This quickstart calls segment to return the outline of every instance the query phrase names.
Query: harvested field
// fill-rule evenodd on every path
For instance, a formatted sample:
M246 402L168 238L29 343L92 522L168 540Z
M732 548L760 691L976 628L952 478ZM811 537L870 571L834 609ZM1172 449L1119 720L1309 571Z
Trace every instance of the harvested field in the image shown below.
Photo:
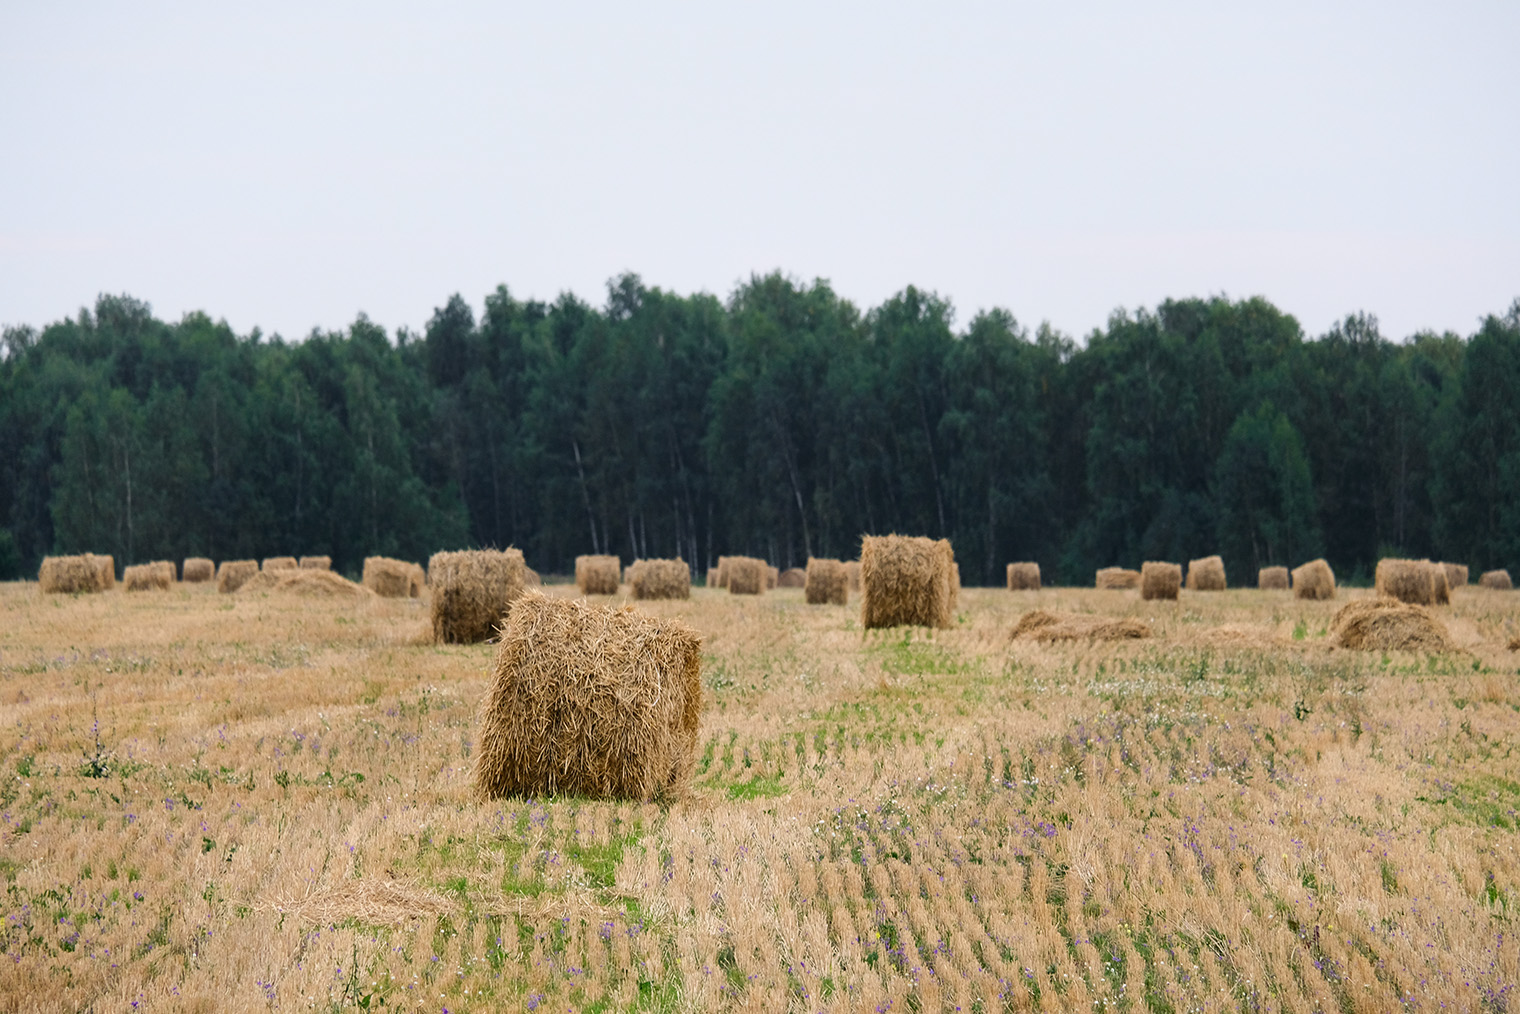
M680 623L702 637L702 698L686 794L670 802L539 794L477 801L473 771L484 750L478 711L492 689L498 645L432 643L425 608L410 598L249 594L41 595L33 581L0 584L1 865L8 890L0 994L5 1010L292 1011L419 1010L876 1011L1498 1010L1520 977L1520 945L1509 921L1520 902L1515 813L1520 810L1520 661L1513 595L1474 587L1437 611L1454 651L1340 648L1337 605L1376 602L1355 588L1332 603L1243 588L1160 603L1093 589L1044 588L1038 602L1056 620L1018 628L1030 601L1001 589L965 588L950 627L863 631L855 611L807 606L796 592L737 598L715 588L633 607L652 624ZM1027 636L1063 623L1144 625L1151 636L1113 641ZM575 600L573 585L548 585L545 597Z

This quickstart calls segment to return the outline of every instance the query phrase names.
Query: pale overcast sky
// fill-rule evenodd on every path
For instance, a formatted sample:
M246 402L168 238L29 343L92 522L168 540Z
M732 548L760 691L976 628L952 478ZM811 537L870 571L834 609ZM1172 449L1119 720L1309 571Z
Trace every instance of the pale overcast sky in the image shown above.
M1153 306L1165 297L1265 295L1317 336L1350 311L1375 312L1390 338L1428 329L1469 332L1520 294L1520 3L609 4L95 4L7 2L0 10L0 324L43 324L75 313L102 292L130 292L171 321L192 310L290 337L347 325L361 311L388 328L419 327L456 290L476 306L500 282L520 297L551 299L565 289L601 306L607 278L628 269L666 290L728 294L739 280L778 268L803 279L821 277L865 309L912 283L952 299L961 324L993 305L1080 337L1119 307Z

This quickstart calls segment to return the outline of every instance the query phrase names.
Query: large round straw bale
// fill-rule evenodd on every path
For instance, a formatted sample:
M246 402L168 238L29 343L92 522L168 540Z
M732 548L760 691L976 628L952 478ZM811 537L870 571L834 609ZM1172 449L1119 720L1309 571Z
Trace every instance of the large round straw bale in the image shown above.
M851 560L844 563L849 580L849 585L850 591L858 593L861 589L861 564L859 560Z
M1506 568L1484 572L1480 577L1479 583L1481 587L1499 590L1513 590L1513 585L1509 573Z
M1066 614L1035 610L1022 615L1011 636L1015 640L1031 640L1047 642L1085 640L1112 641L1149 638L1152 631L1145 622L1135 618L1115 619L1101 616Z
M415 597L420 594L420 566L413 562L372 555L364 560L361 578L362 585L382 597L400 598Z
M263 559L260 570L265 571L289 570L298 569L298 560L292 556L276 556Z
M1186 588L1191 591L1222 591L1227 589L1225 570L1222 557L1215 555L1190 561L1186 576Z
M151 563L128 566L124 569L122 582L125 591L129 592L155 590L169 590L173 583L167 576L163 569Z
M635 561L630 582L634 598L638 600L689 599L691 586L690 569L683 559L652 559Z
M946 628L951 626L955 599L955 561L950 541L921 537L893 536L864 536L861 563L862 591L862 626L867 629L908 625Z
M298 563L299 569L312 570L331 570L331 557L327 555L300 556Z
M762 595L767 589L767 577L768 565L762 560L756 558L740 556L726 557L723 567L725 585L732 595Z
M333 598L338 597L374 597L372 591L329 570L313 568L300 568L291 570L262 571L253 576L237 590L240 595L260 592L290 594L311 597Z
M91 593L105 591L114 585L114 563L104 567L101 561L111 561L110 557L103 557L90 554L65 556L49 556L44 558L39 569L38 579L41 591L45 593ZM111 583L106 583L106 573L109 568Z
M1336 594L1336 582L1334 573L1327 561L1322 558L1318 558L1293 569L1291 573L1291 580L1294 597L1298 599L1315 600L1332 600Z
M1428 560L1413 560L1386 558L1378 562L1375 574L1375 588L1378 594L1416 605L1431 605L1444 604L1449 601L1444 569Z
M1095 574L1095 587L1099 589L1118 590L1138 588L1141 584L1141 571L1117 567L1100 568Z
M511 605L525 592L526 566L520 549L510 548L506 550L477 550L435 553L429 561L428 574L432 590L431 616L434 638L438 642L471 643L487 640L503 624Z
M805 573L804 594L807 604L847 604L849 592L848 571L840 560L823 558L809 558Z
M619 557L612 555L581 555L575 559L575 579L578 590L584 595L611 595L619 593L621 566Z
M1469 582L1469 569L1466 565L1446 562L1441 562L1441 566L1445 574L1449 591L1453 591L1466 586Z
M577 599L550 598L534 590L517 599L502 629L492 685L482 705L473 783L479 799L562 794L636 800L679 797L686 792L694 765L702 700L700 635L680 622Z
M1007 587L1009 591L1026 590L1041 590L1041 574L1039 564L1035 562L1015 562L1007 564Z
M1265 590L1288 590L1290 586L1290 576L1287 566L1270 566L1259 569L1258 582L1258 588Z
M780 572L777 583L778 588L805 588L806 582L806 571L801 568L789 568Z
M204 583L214 580L215 574L215 567L213 561L208 558L191 557L184 560L181 569L182 580L187 583Z
M1454 649L1446 628L1424 608L1388 596L1353 600L1337 612L1331 623L1332 643L1354 650L1399 650L1429 652L1444 652Z
M1146 600L1178 600L1182 581L1182 569L1179 564L1161 561L1148 561L1143 563L1141 573L1141 597Z
M236 560L234 561L223 561L219 566L217 572L217 589L219 593L234 593L255 574L259 572L258 562L254 560Z

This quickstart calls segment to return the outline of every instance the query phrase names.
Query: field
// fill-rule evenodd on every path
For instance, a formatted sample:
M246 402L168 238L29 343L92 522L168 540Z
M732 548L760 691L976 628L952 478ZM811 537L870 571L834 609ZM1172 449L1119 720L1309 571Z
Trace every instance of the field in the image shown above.
M1335 603L1296 602L1285 592L1184 593L1180 603L1143 603L1135 592L963 590L954 630L861 632L857 605L807 607L795 588L744 599L696 588L690 601L641 604L703 631L706 702L694 792L672 805L533 798L479 806L469 795L472 748L493 647L429 644L425 600L312 598L177 585L173 591L44 597L33 582L0 585L0 865L5 885L0 1011L592 1010L1115 1011L1503 1010L1520 1006L1520 861L1515 852L1520 805L1520 655L1507 649L1520 624L1520 595L1466 588L1441 613L1461 650L1437 656L1348 652L1327 644ZM1141 619L1153 636L1119 642L1009 640L1019 616L1033 608Z

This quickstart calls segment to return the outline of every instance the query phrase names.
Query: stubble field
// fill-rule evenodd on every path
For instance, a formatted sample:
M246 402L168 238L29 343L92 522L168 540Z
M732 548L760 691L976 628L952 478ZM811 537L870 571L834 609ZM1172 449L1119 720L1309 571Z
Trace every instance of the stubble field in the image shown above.
M798 589L748 599L696 588L690 601L641 605L703 632L706 700L693 793L670 806L548 798L477 805L469 794L472 747L494 648L428 644L425 600L327 599L177 586L171 592L44 597L33 583L0 584L0 872L4 879L0 1011L502 1010L1267 1011L1503 1010L1520 1004L1520 863L1514 850L1520 806L1520 657L1507 649L1520 618L1515 595L1467 588L1440 612L1461 650L1437 656L1347 652L1326 643L1335 603L1297 602L1284 592L1184 593L1180 603L1144 603L1135 592L963 590L954 630L861 632L857 607L806 607ZM1141 619L1153 636L1119 642L1010 640L1017 619L1032 608Z

